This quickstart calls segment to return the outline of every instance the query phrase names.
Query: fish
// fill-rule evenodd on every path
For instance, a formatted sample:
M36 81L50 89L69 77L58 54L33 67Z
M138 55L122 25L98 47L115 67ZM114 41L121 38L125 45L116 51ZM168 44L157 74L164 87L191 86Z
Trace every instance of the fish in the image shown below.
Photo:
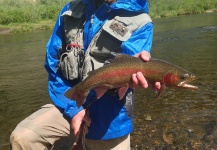
M140 72L143 74L149 85L154 86L156 82L161 82L161 87L158 93L158 98L164 90L166 86L171 88L176 87L195 90L199 88L188 83L196 79L196 76L190 72L178 66L165 61L160 59L151 59L147 62L145 62L139 58L131 56L124 54L118 54L114 59L107 64L99 68L88 73L88 77L81 82L80 82L73 87L66 91L64 95L71 100L75 100L78 107L79 107L85 103L87 95L88 95L91 89L94 89L96 93L96 98L98 99L106 93L108 89L118 89L119 99L122 99L129 87L132 87L132 75L135 73Z

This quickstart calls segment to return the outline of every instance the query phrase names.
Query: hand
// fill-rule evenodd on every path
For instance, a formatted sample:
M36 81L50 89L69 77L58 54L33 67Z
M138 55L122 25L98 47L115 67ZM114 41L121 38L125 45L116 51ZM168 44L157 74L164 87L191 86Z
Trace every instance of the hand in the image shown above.
M71 126L73 130L75 137L78 133L80 128L80 126L82 122L82 121L86 121L84 122L88 125L86 126L90 126L91 120L87 115L86 112L85 108L84 110L82 110L72 118L71 122Z
M148 88L148 83L147 81L141 72L136 72L138 73L134 73L132 76L133 86L132 84L133 88L143 87L141 88ZM144 51L141 52L135 55L135 57L139 58L146 62L148 62L150 60L150 56L148 52L144 50ZM160 82L156 82L153 88L156 91L160 90L161 86Z

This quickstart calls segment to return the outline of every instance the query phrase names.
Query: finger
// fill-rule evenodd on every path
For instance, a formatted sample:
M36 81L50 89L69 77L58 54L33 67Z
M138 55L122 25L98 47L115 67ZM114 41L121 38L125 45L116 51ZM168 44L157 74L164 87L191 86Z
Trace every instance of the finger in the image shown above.
M139 58L140 58L140 54L142 53L137 53L137 54L133 56Z
M134 88L138 87L138 81L137 76L138 75L134 74L132 76L132 88Z
M155 88L158 90L160 90L161 86L160 82L156 82L155 84Z
M150 55L147 51L143 50L143 51L135 55L135 57L139 58L146 62L150 60Z
M146 51L142 51L140 57L142 60L146 62L150 60L150 56L148 52Z
M86 112L85 110L82 110L76 114L72 119L71 122L71 126L73 130L74 135L77 135L78 133L82 122Z
M141 72L138 72L136 75L136 76L138 80L139 85L143 88L147 88L148 86L147 80L145 78Z
M152 89L157 93L161 90L161 83L160 82L156 82L155 85L152 85Z
M74 135L76 136L78 134L80 127L80 126L82 122L83 121L76 121L75 123L74 121L73 127L72 125Z

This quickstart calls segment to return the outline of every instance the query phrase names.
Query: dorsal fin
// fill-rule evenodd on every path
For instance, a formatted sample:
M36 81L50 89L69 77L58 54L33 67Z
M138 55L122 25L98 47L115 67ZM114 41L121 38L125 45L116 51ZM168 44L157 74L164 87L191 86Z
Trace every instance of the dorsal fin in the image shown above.
M115 58L110 62L112 63L113 62L117 62L125 60L130 58L133 57L126 54L117 54Z
M116 53L115 52L115 56L113 53L114 59L110 59L106 61L105 66L111 63L120 62L125 61L127 59L132 58L132 56L126 54ZM88 76L93 74L96 70L101 69L99 68L97 69L96 69L87 73L88 75Z

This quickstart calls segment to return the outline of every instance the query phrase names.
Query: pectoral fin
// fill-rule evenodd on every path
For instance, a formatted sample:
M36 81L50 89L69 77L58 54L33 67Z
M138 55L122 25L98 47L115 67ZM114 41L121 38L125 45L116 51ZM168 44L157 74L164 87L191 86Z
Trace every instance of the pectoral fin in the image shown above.
M120 101L122 98L123 100L123 98L125 95L129 87L128 86L124 86L124 87L119 88L118 93Z
M94 88L94 89L96 93L96 98L99 99L106 93L108 89L106 88Z
M158 98L159 98L165 89L166 86L165 85L161 85L161 87L158 93L157 99Z

